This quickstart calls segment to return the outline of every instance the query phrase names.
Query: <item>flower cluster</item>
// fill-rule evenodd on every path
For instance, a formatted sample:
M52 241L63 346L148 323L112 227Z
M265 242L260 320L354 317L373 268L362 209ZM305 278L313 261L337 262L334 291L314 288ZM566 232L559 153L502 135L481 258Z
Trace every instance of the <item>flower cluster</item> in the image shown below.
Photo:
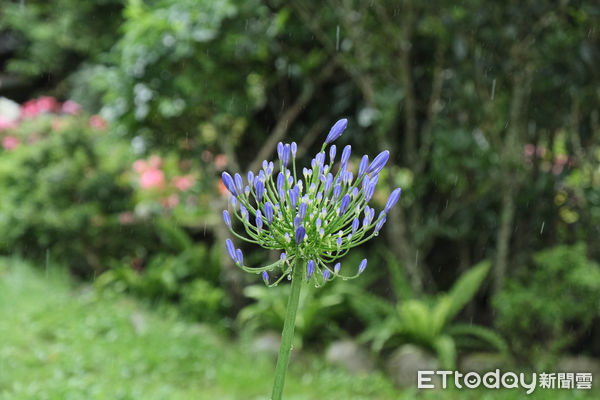
M269 249L282 251L278 261L265 267L251 268L245 265L242 250L236 249L231 239L227 239L226 246L229 255L238 266L248 272L261 273L266 285L270 282L269 270L281 269L281 275L271 286L275 285L286 277L290 279L296 260L306 261L304 277L309 281L313 280L316 285L321 285L336 276L351 280L363 272L368 262L363 259L354 275L341 275L341 263L335 261L347 254L350 248L360 245L377 235L386 221L386 216L400 197L401 189L397 188L390 194L384 209L376 216L375 210L368 205L375 191L380 172L388 161L389 151L383 151L371 161L367 155L362 156L356 176L347 168L352 149L349 145L344 148L338 162L336 158L337 150L333 142L341 136L347 125L347 119L340 119L332 127L319 153L311 160L310 168L303 168L299 176L296 166L297 143L286 144L278 143L277 150L279 160L277 172L273 162L263 161L262 168L258 173L248 172L246 183L237 172L233 177L225 171L222 175L223 183L232 196L230 200L234 215L244 225L246 236L233 231L232 218L228 210L223 211L224 222L237 238Z
M21 105L11 100L0 97L0 144L4 150L11 151L26 143L33 144L42 138L41 132L59 131L70 125L70 116L80 115L82 106L72 100L68 100L62 103L49 96L42 96L30 100ZM100 115L94 115L89 118L89 125L96 130L105 130L108 126L106 121Z

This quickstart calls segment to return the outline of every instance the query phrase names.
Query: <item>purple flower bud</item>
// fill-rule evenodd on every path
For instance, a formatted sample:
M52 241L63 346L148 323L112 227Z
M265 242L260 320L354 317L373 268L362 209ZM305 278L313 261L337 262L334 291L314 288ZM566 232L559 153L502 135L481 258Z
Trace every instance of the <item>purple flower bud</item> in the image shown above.
M296 230L295 236L295 240L297 245L301 244L304 239L306 235L306 232L304 226L300 225Z
M325 153L323 152L319 152L315 157L317 164L322 165L324 164L325 158Z
M328 195L330 190L333 183L333 175L330 173L328 173L325 180L324 188L323 190L326 196Z
M305 202L301 202L299 206L298 216L303 220L306 214L307 209L307 205Z
M264 193L264 185L262 181L260 180L255 180L255 191L257 202L262 202Z
M341 265L339 262L335 264L334 269L334 273L337 274L339 273L341 266Z
M359 179L366 173L368 165L369 165L369 159L368 155L364 155L362 158L360 163L359 166L357 179Z
M229 214L227 210L224 210L223 213L223 218L226 225L230 228L231 228L231 219Z
M330 158L330 162L333 163L335 158L336 152L336 145L332 145L330 148L329 154Z
M376 181L375 184L371 183L367 188L364 194L364 196L365 202L369 202L372 197L374 194L375 189L376 185Z
M299 190L298 186L295 186L295 187L289 190L290 201L290 205L292 209L295 209L298 199L299 195Z
M237 196L238 194L233 179L227 172L223 172L222 175L222 180L225 186L232 195Z
M341 185L337 184L334 186L333 193L333 200L336 202L341 192Z
M254 182L254 175L252 171L249 171L247 175L249 185L252 186Z
M374 214L374 210L367 206L364 211L365 217L363 221L363 226L365 227L369 225L372 221Z
M356 187L355 186L352 190L352 195L353 199L357 198L359 194L359 189Z
M375 185L377 184L379 179L379 175L377 174L372 174L370 178L370 184Z
M291 147L290 144L285 144L283 148L282 161L284 167L286 167L288 164L290 160L291 151Z
M315 223L317 229L319 229L321 227L322 223L321 219L319 218L318 217Z
M386 221L386 217L384 213L382 212L379 217L378 220L378 221L375 227L374 232L378 233L381 229ZM383 218L382 216L383 214Z
M353 177L353 173L350 171L346 171L343 179L345 184L349 185L352 183Z
M351 153L351 147L352 146L348 145L344 147L341 158L341 163L342 165L346 165L350 157Z
M245 186L244 191L244 192L247 197L250 193L250 188L249 186Z
M263 184L266 180L266 176L264 170L260 170L258 175L258 179L262 181L263 181Z
M315 264L313 260L309 260L307 264L307 280L310 280L314 272L315 268Z
M327 269L326 268L323 272L323 281L327 281L330 277L330 271Z
M273 208L270 202L268 201L267 201L264 206L265 214L268 222L270 225L273 221Z
M369 187L370 182L370 178L369 176L365 176L362 182L362 188L363 192L366 192L368 187Z
M242 192L243 190L243 182L241 177L239 173L236 173L234 176L236 187L239 192Z
M367 173L372 174L376 174L380 172L383 168L387 162L389 158L389 151L386 150L382 152L373 160L367 171Z
M280 259L281 261L285 260L287 255L285 254L287 253L283 252L280 254Z
M237 262L237 258L235 248L233 243L230 239L226 239L226 248L229 255L234 262Z
M336 244L338 248L342 246L342 240L344 240L340 237L339 236L336 240Z
M344 118L337 121L330 130L330 131L325 141L326 144L332 143L334 141L341 136L341 135L346 128L348 120Z
M282 172L279 172L276 179L277 190L281 192L284 188L285 182L285 178Z
M293 158L295 158L297 151L297 146L296 142L292 142L290 147L291 149L291 153Z
M237 262L241 265L243 265L243 254L240 248L236 250L236 254Z
M281 160L283 160L283 150L284 146L282 142L278 142L277 146L277 150L278 158Z
M352 223L352 233L356 233L359 227L359 219L355 217Z
M231 197L230 202L233 208L235 209L237 205L237 201L235 197Z
M267 271L263 271L262 274L262 278L266 285L267 283L268 285L269 279L269 275Z
M398 200L399 199L401 194L401 190L400 188L396 188L389 196L385 206L384 211L386 213L388 213Z
M240 205L240 213L243 219L244 218L247 222L248 218L248 213L246 208L241 204Z
M294 219L294 229L297 229L302 221L302 220L303 219L298 216L297 215Z
M365 269L367 265L367 259L363 259L359 265L358 274L361 274Z
M339 216L343 215L347 210L350 203L350 196L347 194L345 194L342 199L340 205Z
M262 230L263 225L262 214L259 208L256 211L256 218L255 222L259 232Z

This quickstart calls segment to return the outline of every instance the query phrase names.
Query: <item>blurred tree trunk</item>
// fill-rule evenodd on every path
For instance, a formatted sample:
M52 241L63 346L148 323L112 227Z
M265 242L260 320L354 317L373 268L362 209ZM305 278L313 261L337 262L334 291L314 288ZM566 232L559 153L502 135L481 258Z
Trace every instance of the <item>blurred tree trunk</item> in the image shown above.
M514 65L519 66L519 70L514 73L512 83L512 92L510 100L507 132L502 144L501 151L500 174L501 205L499 219L499 224L496 237L496 246L493 279L494 279L493 290L496 293L502 289L506 277L509 257L509 247L514 227L515 205L515 200L522 182L522 174L519 174L518 168L522 162L523 134L523 118L525 111L526 101L529 95L530 84L532 71L530 65L527 64L526 56L529 47L526 41L515 46L513 53Z

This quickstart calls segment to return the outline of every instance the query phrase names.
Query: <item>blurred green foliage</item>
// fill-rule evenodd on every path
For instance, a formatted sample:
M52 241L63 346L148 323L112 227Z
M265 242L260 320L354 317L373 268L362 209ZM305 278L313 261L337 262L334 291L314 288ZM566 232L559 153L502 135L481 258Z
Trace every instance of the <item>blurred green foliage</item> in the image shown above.
M456 369L457 343L466 348L488 348L506 354L509 348L502 338L491 330L481 326L453 322L457 315L472 299L481 286L490 268L490 263L485 261L465 272L447 293L439 295L431 299L410 299L402 301L395 305L359 293L353 297L353 305L358 315L366 321L367 327L361 339L372 342L373 350L380 351L386 345L402 343L415 343L436 354L444 369Z
M505 289L494 298L494 306L497 313L496 325L508 339L515 354L525 360L531 360L535 363L547 363L586 334L592 323L600 314L600 266L587 257L585 244L580 243L572 246L563 245L539 252L534 255L531 265L524 266L508 283Z

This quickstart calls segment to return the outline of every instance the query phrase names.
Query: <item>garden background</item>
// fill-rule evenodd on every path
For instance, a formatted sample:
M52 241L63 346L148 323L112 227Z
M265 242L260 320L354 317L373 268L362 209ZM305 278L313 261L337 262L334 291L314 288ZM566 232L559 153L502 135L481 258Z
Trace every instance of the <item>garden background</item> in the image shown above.
M230 235L220 216L230 197L219 177L223 171L258 171L263 159L274 160L278 141L298 142L298 157L308 163L337 119L348 118L349 124L337 147L351 144L356 153L374 155L387 148L391 157L371 203L379 211L393 188L402 187L402 196L377 240L353 250L341 265L351 271L366 257L370 265L357 281L334 281L322 288L307 290L301 301L287 398L393 399L420 396L521 398L523 390L417 392L415 369L502 370L592 372L600 380L600 6L594 1L314 1L103 0L5 1L0 2L0 353L0 397L10 399L267 398L290 285L266 288L259 276L242 273L227 256L224 242ZM594 398L594 390L536 390L540 398ZM278 256L254 247L243 247L248 265L265 265Z

